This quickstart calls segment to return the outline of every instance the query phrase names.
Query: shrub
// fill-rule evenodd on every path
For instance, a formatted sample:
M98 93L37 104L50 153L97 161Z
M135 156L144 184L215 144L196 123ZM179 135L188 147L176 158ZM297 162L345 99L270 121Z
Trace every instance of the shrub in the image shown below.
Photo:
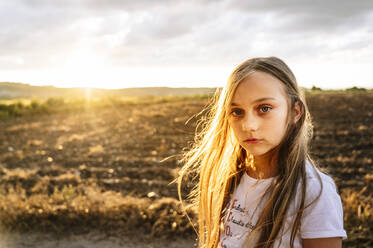
M322 91L322 89L318 87L317 88L314 84L311 89L311 91Z
M355 87L347 88L346 91L353 92L364 92L368 90L364 88L361 88L354 86Z

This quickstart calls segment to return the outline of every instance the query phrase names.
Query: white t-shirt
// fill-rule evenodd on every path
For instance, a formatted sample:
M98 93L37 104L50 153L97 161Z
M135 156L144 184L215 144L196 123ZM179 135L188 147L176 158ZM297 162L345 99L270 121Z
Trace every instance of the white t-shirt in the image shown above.
M306 208L302 216L300 230L297 234L294 243L294 248L302 247L302 239L336 237L346 238L347 236L343 226L343 212L341 200L338 194L333 179L317 170L307 161L306 166L307 183L306 192L305 206L312 202L319 194L321 187L316 173L320 174L323 185L323 189L319 199L310 206ZM225 217L224 230L220 235L220 247L227 248L252 247L256 242L258 235L253 234L246 240L247 236L255 226L266 200L261 201L262 197L269 186L275 178L261 179L256 179L251 177L244 173L229 203L228 211ZM290 247L291 230L296 216L296 206L299 206L301 195L301 188L299 183L295 201L289 207L283 228L280 232L273 247L278 248Z

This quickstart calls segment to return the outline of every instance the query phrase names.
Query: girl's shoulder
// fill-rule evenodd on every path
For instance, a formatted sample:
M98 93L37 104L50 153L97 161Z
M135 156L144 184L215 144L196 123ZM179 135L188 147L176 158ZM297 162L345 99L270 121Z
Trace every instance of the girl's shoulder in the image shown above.
M314 196L314 194L325 193L337 193L337 188L335 183L332 177L321 171L316 167L312 165L310 161L306 160L306 185L307 183L306 192L307 192L309 196Z
M336 185L332 177L321 171L317 167L313 166L307 159L306 164L306 171L305 206L310 205L316 205L312 203L316 203L318 205L322 205L326 204L331 201L339 201L339 196ZM295 203L293 211L296 212L298 208L301 201L302 196L302 192L303 182L301 179L298 183L297 188L295 194Z
M342 202L333 179L328 175L322 172L316 167L314 167L308 160L306 163L306 182L305 209L302 217L301 234L301 238L311 238L334 237L341 237L346 238L346 233L343 227L343 213Z

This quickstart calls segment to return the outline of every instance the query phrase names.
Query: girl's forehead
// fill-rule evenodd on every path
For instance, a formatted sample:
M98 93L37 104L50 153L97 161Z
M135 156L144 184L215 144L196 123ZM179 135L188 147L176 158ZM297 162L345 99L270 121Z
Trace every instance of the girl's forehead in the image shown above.
M255 102L259 99L265 99L275 101L287 101L287 97L284 83L270 74L258 71L256 71L248 76L239 83L233 95L232 103L238 103L242 104Z

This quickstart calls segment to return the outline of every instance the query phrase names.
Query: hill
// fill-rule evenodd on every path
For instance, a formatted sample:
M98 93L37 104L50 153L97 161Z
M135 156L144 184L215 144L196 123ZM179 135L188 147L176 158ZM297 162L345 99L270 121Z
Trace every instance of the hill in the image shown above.
M68 97L84 97L87 93L87 88L59 88L52 86L33 86L28 84L5 82L0 82L0 99L32 98ZM93 88L89 90L91 97L116 96L186 96L202 94L210 94L215 92L216 88L185 88L157 87L141 87L137 88L127 88L114 90Z

